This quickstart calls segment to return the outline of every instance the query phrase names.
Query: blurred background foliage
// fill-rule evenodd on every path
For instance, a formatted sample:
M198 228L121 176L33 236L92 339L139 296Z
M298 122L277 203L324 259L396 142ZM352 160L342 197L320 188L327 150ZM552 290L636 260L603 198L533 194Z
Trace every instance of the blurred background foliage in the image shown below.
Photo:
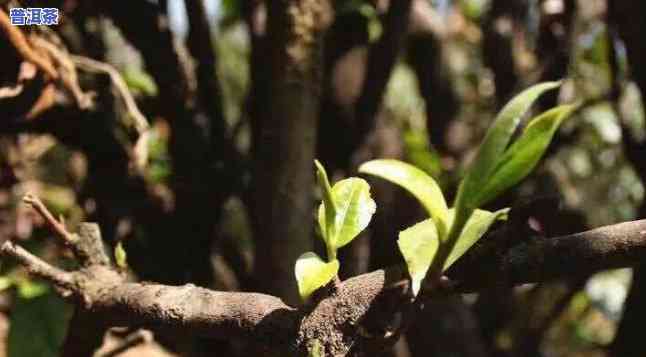
M433 175L450 191L506 95L497 89L496 56L509 56L513 74L512 93L544 77L556 54L541 52L541 18L563 14L564 0L526 0L520 15L504 9L502 17L492 13L495 6L513 6L498 0L419 0L431 6L434 25L442 29L435 46L443 82L452 98L423 94L424 81L416 69L411 47L399 56L386 89L377 127L388 131L405 159ZM644 184L625 155L622 145L625 134L643 142L646 138L643 102L637 86L629 80L625 45L608 35L606 2L598 0L579 0L567 28L559 22L553 30L565 44L565 66L560 78L566 78L559 101L584 100L584 108L565 123L555 146L534 175L515 190L514 197L556 196L563 213L577 218L577 225L562 224L576 232L580 227L594 227L638 218L644 197ZM631 281L631 269L599 273L574 284L558 282L518 288L509 297L510 303L487 343L494 345L492 355L516 355L520 340L542 328L538 351L545 356L602 356L613 339ZM88 174L88 159L80 150L64 145L49 135L19 134L0 138L2 162L0 198L0 232L19 241L48 260L65 264L42 221L19 202L26 191L38 194L56 215L62 215L71 227L93 213L95 202L83 193ZM57 356L72 312L46 285L27 277L26 273L9 262L2 262L0 281L0 342L9 357ZM235 146L244 155L250 155L253 138L249 107L251 39L243 18L242 0L207 0L206 5L218 59L217 70L225 120ZM238 252L239 261L226 261L221 249L212 259L216 272L216 288L240 288L252 272L254 243L249 215L241 192L226 200L217 233L223 237L218 244ZM120 70L128 87L145 110L160 92L150 74L146 72L137 49L128 44L110 19L98 15L86 21L103 43L106 61ZM155 114L144 178L162 202L172 201L168 193L172 171L169 149L169 124L163 115ZM377 42L384 31L379 1L341 0L336 13L363 16L370 43ZM433 141L427 116L436 99L452 119L446 125L446 142L439 147ZM182 0L168 0L170 24L178 42L185 41L189 29ZM357 57L352 64L327 75L338 76L340 87L351 86L360 66L365 65L365 44L345 55ZM506 53L503 43L492 59L485 49L490 25L509 43L511 51ZM122 221L114 230L131 231L144 248L156 242L144 229ZM616 76L624 82L619 97L612 97ZM465 296L466 304L477 311L479 297ZM251 181L246 170L237 180L243 186ZM532 326L534 321L548 321L548 326ZM116 108L117 115L123 116L123 108ZM336 177L349 173L337 170ZM618 63L611 63L611 52ZM384 209L378 198L378 209Z

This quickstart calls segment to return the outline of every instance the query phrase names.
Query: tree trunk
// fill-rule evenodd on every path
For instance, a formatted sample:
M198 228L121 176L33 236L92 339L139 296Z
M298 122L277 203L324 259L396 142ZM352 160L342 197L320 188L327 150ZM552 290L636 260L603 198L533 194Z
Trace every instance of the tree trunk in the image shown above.
M265 54L264 66L268 76L267 83L253 83L268 92L258 94L263 100L261 108L253 119L258 128L254 151L254 183L252 188L253 222L256 247L255 275L258 289L278 296L293 304L298 301L297 288L293 273L294 264L299 255L311 249L313 232L313 163L321 92L322 36L332 17L332 7L329 1L293 0L267 2L267 17L266 40L272 45Z

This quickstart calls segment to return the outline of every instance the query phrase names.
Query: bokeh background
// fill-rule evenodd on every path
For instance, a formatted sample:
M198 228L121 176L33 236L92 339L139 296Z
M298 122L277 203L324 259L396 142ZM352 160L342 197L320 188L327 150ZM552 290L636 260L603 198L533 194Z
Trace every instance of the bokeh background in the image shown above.
M333 17L321 42L320 77L311 85L319 104L306 108L316 130L299 132L299 115L281 121L265 114L272 102L262 97L272 68L269 48L276 45L264 33L271 22L266 4L258 0L129 0L107 5L85 0L45 1L48 6L61 8L61 25L51 29L68 51L108 63L118 70L151 126L145 143L148 160L143 166L133 164L133 150L138 141L127 109L105 75L80 72L81 88L95 92L99 108L88 114L63 103L29 120L11 98L0 98L0 201L0 240L13 239L48 260L69 267L69 254L57 246L40 218L20 201L25 192L35 193L71 227L83 220L99 221L108 246L124 245L132 277L172 284L191 282L216 289L266 291L295 303L296 292L291 269L295 256L316 243L312 209L281 219L280 197L266 192L284 190L310 198L291 207L314 208L318 195L313 185L302 187L301 182L313 182L311 171L300 180L301 168L284 163L292 155L266 135L282 129L281 140L314 152L336 179L354 174L358 163L382 156L410 161L438 179L450 195L498 109L519 90L540 81L564 79L561 91L543 98L535 107L535 114L562 102L583 101L582 109L566 121L534 175L490 207L532 205L526 239L544 239L604 225L645 217L646 135L642 90L646 90L645 58L646 4L639 0L335 0ZM490 291L433 302L389 356L635 356L643 354L641 337L646 278L641 268L612 271L515 288L492 287ZM0 269L0 354L12 357L59 356L69 330L94 331L102 340L105 329L87 322L48 287L8 260ZM370 229L342 253L342 276L348 277L402 261L395 247L396 232L424 216L415 202L401 190L383 182L371 181L378 210ZM197 341L189 336L161 336L127 351L123 356L241 356L245 349L234 341ZM0 88L17 78L6 37L0 36ZM119 330L107 333L99 356L129 333ZM291 224L301 224L309 235L297 237L279 235ZM0 1L1 6L42 6L43 2Z

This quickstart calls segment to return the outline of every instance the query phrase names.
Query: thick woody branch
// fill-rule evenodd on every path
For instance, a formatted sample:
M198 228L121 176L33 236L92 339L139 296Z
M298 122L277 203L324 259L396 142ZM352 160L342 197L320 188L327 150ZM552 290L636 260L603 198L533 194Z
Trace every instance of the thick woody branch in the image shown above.
M65 272L51 266L11 242L6 242L1 249L2 255L14 257L32 273L50 281L81 307L107 324L129 326L188 333L210 338L241 338L251 343L270 348L273 353L301 356L305 354L315 339L324 342L325 356L342 356L360 354L374 355L381 348L391 345L414 317L421 305L412 302L406 270L400 265L366 274L344 281L332 289L321 289L310 303L298 309L288 306L277 297L255 293L217 292L191 285L177 286L127 282L123 276L100 260L94 260L76 272ZM477 291L493 285L514 285L589 274L595 271L636 265L646 257L646 219L607 226L576 234L547 239L536 239L523 242L492 257L485 256L461 260L460 269L449 274L451 280L435 287L424 286L423 297ZM84 241L99 235L80 232L78 241Z
M208 338L224 339L235 337L285 351L289 349L288 343L295 340L297 316L296 310L287 306L278 298L264 294L248 293L217 292L191 285L178 286L132 283L119 283L106 290L100 285L92 287L98 292L91 296L89 309L113 325L125 325L143 327L159 330L182 331Z
M124 282L124 276L104 265L92 265L75 272L66 272L52 266L10 241L6 241L0 250L4 256L13 257L31 273L50 282L66 297L97 317L101 321L109 325L145 327L156 330L174 331L179 333L186 332L210 338L222 339L236 337L283 352L294 352L298 318L297 310L286 305L278 298L264 294L248 293L217 292L191 285L173 286Z
M546 239L537 239L517 245L495 260L495 263L480 264L476 261L470 262L468 267L460 268L460 277L455 277L457 284L454 288L458 291L475 291L494 284L516 285L550 280L562 277L580 276L602 270L634 266L638 265L646 256L646 220L638 220L603 227L575 234Z

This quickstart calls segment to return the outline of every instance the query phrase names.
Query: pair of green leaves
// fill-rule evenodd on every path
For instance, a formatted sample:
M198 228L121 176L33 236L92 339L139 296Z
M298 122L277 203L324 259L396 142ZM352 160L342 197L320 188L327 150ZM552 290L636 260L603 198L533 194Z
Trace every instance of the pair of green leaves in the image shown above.
M370 187L365 180L358 178L350 178L342 180L331 187L326 171L319 162L315 161L318 181L323 195L323 200L318 210L318 223L322 237L327 249L328 263L312 252L305 253L296 261L295 272L301 298L306 299L317 289L327 284L337 275L339 268L339 263L336 259L337 250L351 242L355 238L367 227L376 209L376 205L370 194Z
M439 234L435 223L432 219L427 219L399 233L398 246L406 262L409 273L411 277L413 294L417 295L421 287L421 283L425 277L435 257L441 243ZM491 212L483 210L475 210L467 222L456 244L442 265L442 272L447 269L471 248L496 220L504 217L509 209L503 209L495 212ZM455 210L450 208L448 223L453 224Z
M460 185L454 209L449 209L439 186L430 176L413 166L396 160L376 160L365 163L359 168L360 172L381 177L402 187L418 199L431 217L403 231L399 235L398 245L407 265L412 282L413 294L417 294L430 267L434 266L438 274L446 270L480 239L496 220L506 216L507 209L491 212L477 209L520 181L530 173L543 155L560 124L576 109L577 105L563 105L547 111L532 120L518 139L510 146L511 138L523 116L540 95L559 86L561 82L550 82L536 85L522 92L508 103L498 115L480 147L475 160Z
M439 248L446 240L455 220L455 209L449 209L439 186L433 178L412 165L396 160L374 160L365 163L359 167L360 172L377 176L401 186L418 199L431 218L425 220L401 232L398 241L398 246L406 262L411 279L413 292L417 294ZM459 240L443 263L442 270L446 269L461 257L486 231L494 221L505 214L506 210L492 212L477 210L468 220Z
M460 186L456 203L458 210L472 210L490 201L501 193L519 182L532 171L549 145L554 134L562 122L576 109L578 105L561 105L545 112L537 117L531 120L520 137L509 147L509 143L523 116L540 95L550 90L554 90L560 86L561 82L547 82L532 86L515 97L500 111L481 144L472 166L466 174Z

